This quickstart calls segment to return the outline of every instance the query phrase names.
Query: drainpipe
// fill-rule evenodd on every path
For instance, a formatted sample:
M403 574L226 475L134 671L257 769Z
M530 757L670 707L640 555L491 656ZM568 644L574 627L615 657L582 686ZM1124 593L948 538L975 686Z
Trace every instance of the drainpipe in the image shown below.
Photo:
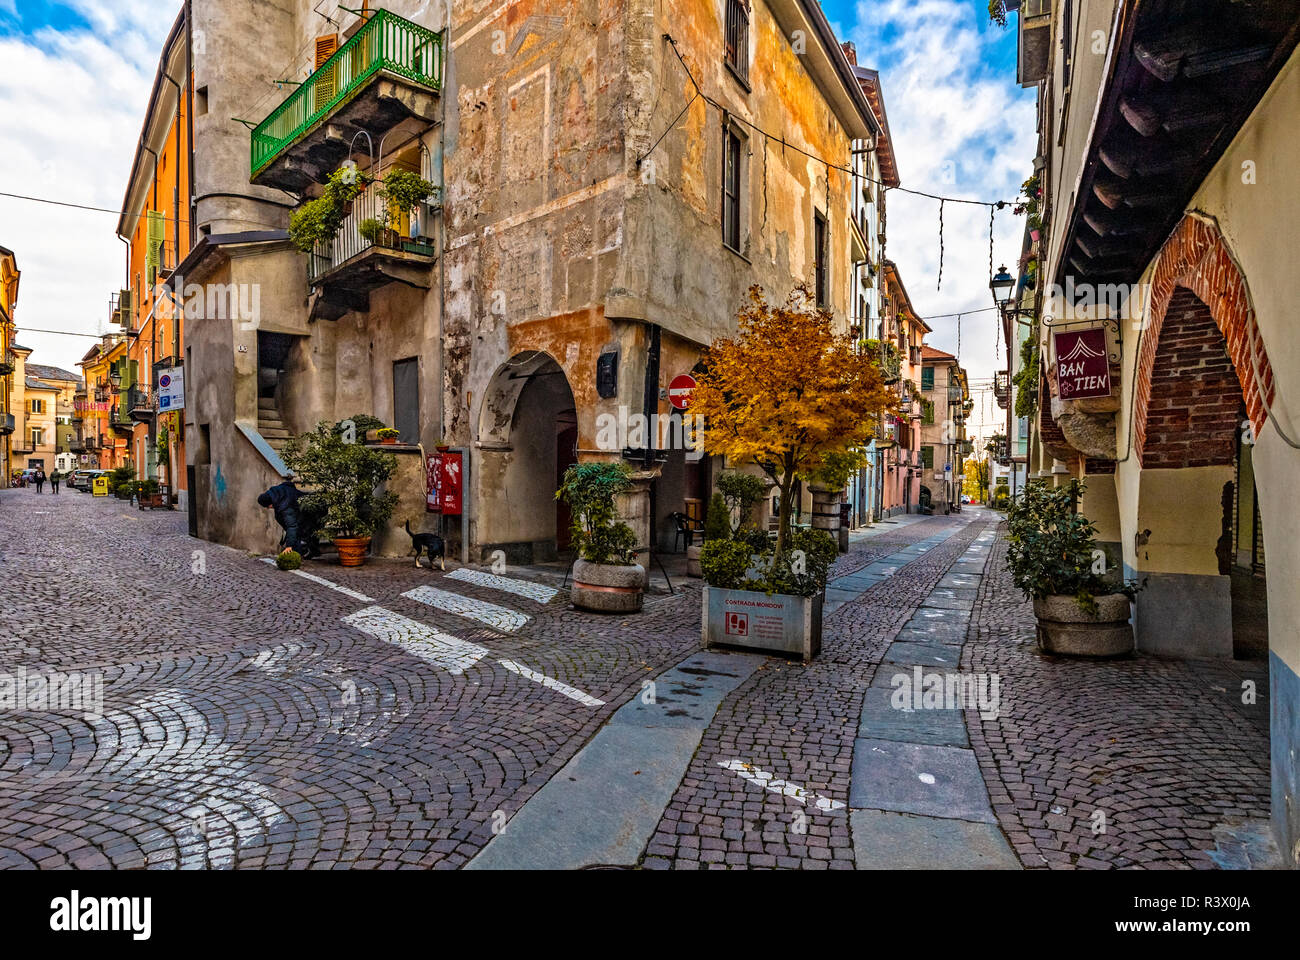
M180 257L180 193L182 94L180 85L165 72L163 77L175 87L177 96L176 115L176 148L175 181L173 193L173 233L174 255L179 265ZM173 318L173 333L172 356L176 357L179 352L179 318Z
M654 416L658 410L658 388L660 368L661 330L659 324L647 324L648 339L643 401L643 411L647 428L646 445L643 458L643 470L650 471L654 462L654 454L650 434L650 425L656 422ZM647 510L648 518L647 550L651 553L657 552L656 533L656 495L657 483L652 478L649 482ZM648 555L645 567L649 570L650 559Z
M187 208L188 241L191 248L194 244L196 227L193 212L194 178L193 95L193 13L191 0L186 0L185 6L186 28L186 97L187 101L186 118L188 148L187 152L189 197Z

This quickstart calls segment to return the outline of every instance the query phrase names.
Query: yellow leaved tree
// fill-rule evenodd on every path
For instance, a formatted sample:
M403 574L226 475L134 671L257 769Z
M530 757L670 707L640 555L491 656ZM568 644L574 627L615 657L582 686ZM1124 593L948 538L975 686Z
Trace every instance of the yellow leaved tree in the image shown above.
M749 302L738 312L739 328L736 337L716 340L706 351L703 371L692 394L690 413L703 419L703 446L708 453L725 455L735 467L754 462L774 480L780 492L777 555L783 553L789 541L792 489L797 478L814 478L841 455L867 444L882 413L895 407L893 397L884 385L875 358L856 351L852 338L832 332L832 314L817 307L807 287L797 287L780 307L768 303L760 286L749 290Z

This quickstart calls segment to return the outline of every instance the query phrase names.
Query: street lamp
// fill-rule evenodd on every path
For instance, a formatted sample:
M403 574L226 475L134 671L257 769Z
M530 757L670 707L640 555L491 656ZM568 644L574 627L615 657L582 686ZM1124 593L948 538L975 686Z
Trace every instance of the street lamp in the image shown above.
M108 377L111 386L115 389L119 388L121 383L121 375L119 371L113 370Z
M998 307L1004 307L1011 301L1011 291L1015 284L1015 280L1007 270L1007 266L1001 265L997 274L991 280L989 285Z

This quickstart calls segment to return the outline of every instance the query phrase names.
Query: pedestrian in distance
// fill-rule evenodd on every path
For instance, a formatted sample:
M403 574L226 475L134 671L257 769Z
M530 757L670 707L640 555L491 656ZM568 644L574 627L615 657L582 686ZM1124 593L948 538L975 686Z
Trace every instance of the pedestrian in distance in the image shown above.
M62 476L58 469L56 467L51 473L49 477L53 494L58 494L60 481Z
M43 492L43 486L46 479L46 476L43 470L39 467L33 478L37 489L37 493L39 494Z

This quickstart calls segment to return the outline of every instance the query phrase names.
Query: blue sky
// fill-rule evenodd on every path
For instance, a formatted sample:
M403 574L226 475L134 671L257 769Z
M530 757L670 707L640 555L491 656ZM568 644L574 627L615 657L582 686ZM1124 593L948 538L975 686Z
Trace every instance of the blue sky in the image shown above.
M119 204L162 42L179 8L179 0L0 0L0 146L9 191L114 208ZM1035 119L1033 93L1015 85L1015 21L1006 31L987 23L987 0L825 0L824 9L839 38L855 42L860 64L880 70L902 186L957 197L1012 200L1032 167ZM93 341L31 332L35 328L105 332L108 293L121 285L123 246L114 235L115 217L0 198L0 244L16 251L23 274L18 316L23 344L34 348L36 361L71 367ZM889 196L888 255L897 262L916 308L926 317L988 306L988 212L984 207L946 206L943 287L937 290L939 255L937 202L894 192ZM985 312L963 319L960 355L974 379L988 378L1004 362L1006 345L996 346L993 314ZM994 265L1015 261L1023 224L1007 211L998 215ZM958 345L955 319L935 320L929 343L954 353ZM976 403L975 426L997 419L990 400Z

